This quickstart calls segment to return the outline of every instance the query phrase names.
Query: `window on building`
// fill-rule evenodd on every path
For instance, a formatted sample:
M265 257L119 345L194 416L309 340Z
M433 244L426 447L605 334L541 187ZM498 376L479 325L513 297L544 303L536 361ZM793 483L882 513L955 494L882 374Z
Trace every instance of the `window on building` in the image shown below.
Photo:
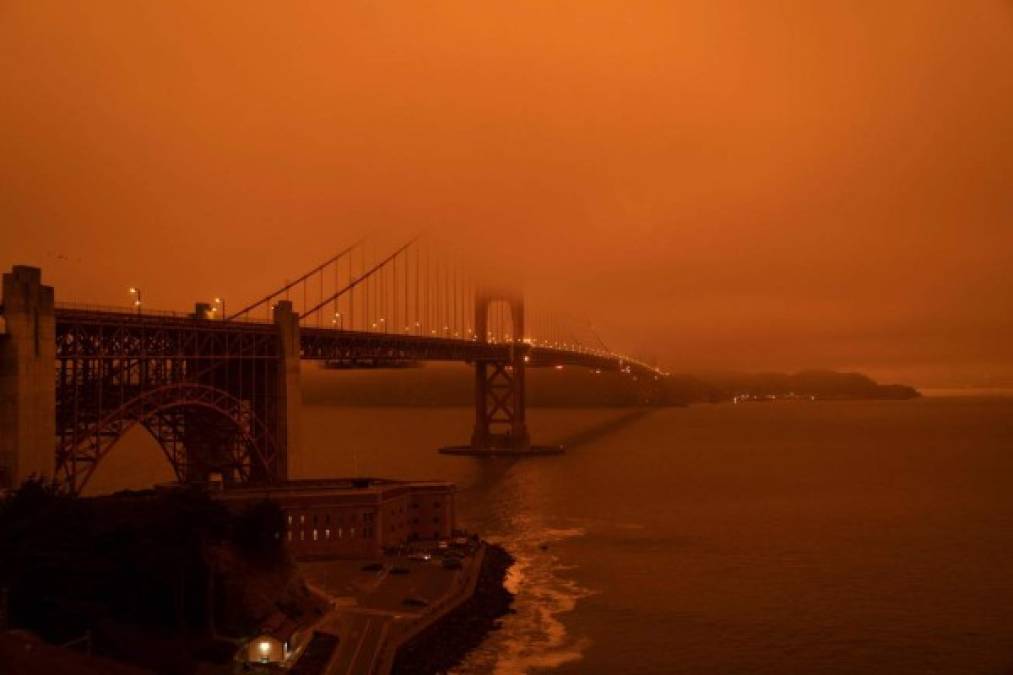
M300 541L304 541L305 539L305 532L304 530L300 530Z
M300 524L304 524L305 522L305 515L300 515Z
M292 541L292 532L290 529L287 533L287 537L288 541Z
M325 539L329 540L331 537L331 530L329 529L325 529Z
M343 528L338 527L338 538L342 538L343 536Z
M288 514L287 519L287 524L291 526L293 522L293 518L291 514Z
M317 529L313 529L312 534L314 542L315 541L317 541L319 537L318 536L318 531Z
M354 537L355 535L355 528L353 527L351 528L350 529L350 537Z

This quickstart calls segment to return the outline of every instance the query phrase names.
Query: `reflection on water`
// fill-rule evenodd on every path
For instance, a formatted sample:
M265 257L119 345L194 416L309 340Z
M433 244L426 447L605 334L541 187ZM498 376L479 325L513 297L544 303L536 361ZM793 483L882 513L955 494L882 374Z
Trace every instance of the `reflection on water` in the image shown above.
M679 673L713 675L732 673L914 674L918 673L1013 673L1013 535L1013 399L931 398L916 401L710 405L658 410L645 415L605 410L530 410L529 421L536 442L571 441L567 455L520 460L453 457L436 454L435 448L468 438L472 414L466 409L345 409L314 406L305 410L307 452L299 467L303 475L367 474L408 478L443 478L457 482L460 523L501 543L518 559L508 582L517 594L515 612L460 666L461 673ZM165 467L159 453L139 440L99 469L99 481L115 482L118 468Z

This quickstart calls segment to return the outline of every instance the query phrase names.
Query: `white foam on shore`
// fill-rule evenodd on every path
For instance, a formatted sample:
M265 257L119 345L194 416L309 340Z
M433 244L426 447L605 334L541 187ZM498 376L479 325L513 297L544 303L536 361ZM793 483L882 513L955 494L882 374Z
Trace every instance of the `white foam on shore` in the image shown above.
M491 634L481 646L472 652L454 672L463 675L492 672L498 675L510 675L528 672L533 669L549 669L582 659L590 643L588 638L569 634L559 616L574 610L580 599L595 593L563 575L573 565L563 565L552 551L552 545L568 539L584 536L584 528L549 528L533 522L519 522L514 530L518 536L494 541L508 550L515 559L505 578L504 585L515 597L513 605L514 613L503 618L501 629Z

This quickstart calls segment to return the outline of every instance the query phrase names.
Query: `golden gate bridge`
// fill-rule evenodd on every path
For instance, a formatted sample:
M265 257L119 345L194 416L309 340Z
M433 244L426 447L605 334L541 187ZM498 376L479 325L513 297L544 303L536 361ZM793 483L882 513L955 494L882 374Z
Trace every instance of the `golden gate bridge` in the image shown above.
M223 299L196 303L193 312L152 311L143 305L140 291L134 288L134 307L120 308L55 303L53 288L43 285L40 269L16 265L3 279L0 356L0 487L14 487L31 475L50 478L69 493L80 493L99 463L131 427L141 425L155 438L180 481L204 481L217 474L226 482L280 482L288 477L289 456L301 447L300 360L320 361L337 368L373 368L433 361L466 362L475 368L475 424L468 448L470 454L525 454L533 451L526 422L525 377L526 368L574 366L621 373L651 388L665 375L659 367L609 349L589 324L562 314L530 308L519 288L478 278L427 239L418 237L378 255L376 243L363 238L239 310L229 310Z

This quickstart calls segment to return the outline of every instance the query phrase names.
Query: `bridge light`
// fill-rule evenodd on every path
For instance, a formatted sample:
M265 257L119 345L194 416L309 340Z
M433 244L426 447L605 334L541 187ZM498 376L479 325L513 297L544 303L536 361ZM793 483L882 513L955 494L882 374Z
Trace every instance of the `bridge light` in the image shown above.
M137 311L139 314L141 310L140 308L142 304L142 298L141 289L138 287L129 287L129 293L135 296L133 304L137 309Z

